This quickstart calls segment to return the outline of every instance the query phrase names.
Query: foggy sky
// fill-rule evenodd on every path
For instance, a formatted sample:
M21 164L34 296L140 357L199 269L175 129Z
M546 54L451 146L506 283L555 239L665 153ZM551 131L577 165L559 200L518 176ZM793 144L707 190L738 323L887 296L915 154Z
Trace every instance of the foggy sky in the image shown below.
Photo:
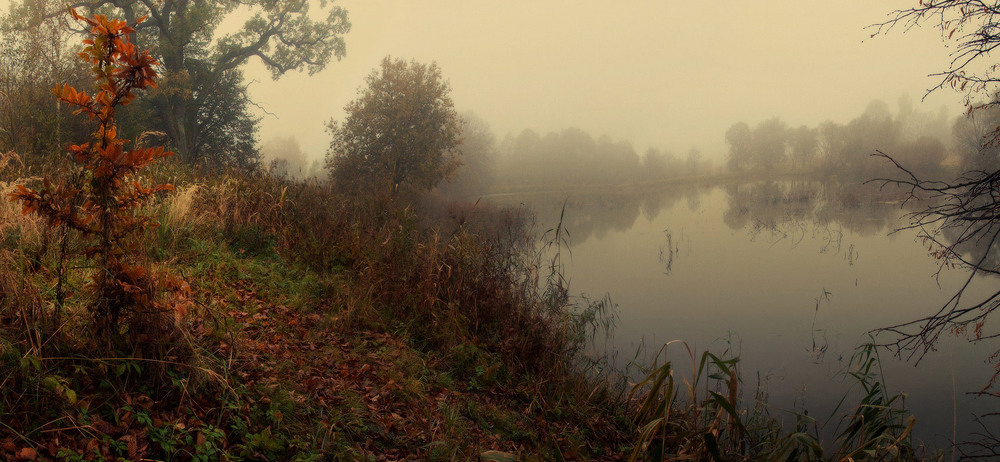
M891 10L918 4L916 0L821 2L788 0L761 2L683 2L660 0L622 2L513 0L501 3L440 0L417 2L402 0L345 0L337 3L348 9L353 28L347 38L347 57L315 75L289 74L274 82L258 61L246 66L252 97L267 111L261 125L260 142L279 136L295 136L308 155L321 158L330 139L323 129L330 118L343 119L343 106L354 97L364 78L386 55L425 62L436 61L451 84L457 109L474 111L489 123L498 137L530 128L543 133L570 127L632 141L638 153L650 145L683 153L698 145L707 158L721 159L725 150L723 134L733 122L744 121L752 125L776 115L793 127L803 124L813 126L827 119L845 123L860 114L872 99L884 99L894 110L897 98L904 92L917 102L937 81L927 75L945 69L949 60L939 32L930 28L873 37L868 25L883 20ZM961 95L941 89L916 108L932 113L947 104L949 116L959 115ZM6 0L0 0L0 9L7 11Z
M883 20L891 10L917 4L916 0L827 2L778 1L758 2L682 2L508 1L498 8L486 3L455 0L427 2L355 0L338 2L348 9L354 29L347 37L347 57L317 76L292 75L272 83L257 63L247 69L261 81L251 87L257 100L278 117L264 119L261 139L284 134L295 135L309 154L322 155L329 140L322 130L326 119L343 117L342 107L354 97L365 76L385 55L437 62L451 83L455 104L462 110L472 110L489 122L498 136L528 128L543 132L576 126L593 134L631 140L640 153L650 144L684 153L695 144L710 158L725 150L723 134L730 124L743 120L753 125L769 117L780 116L791 126L814 125L829 119L844 123L860 114L873 98L885 99L893 109L901 92L918 101L937 81L926 76L946 68L949 50L943 47L939 31L928 29L871 38L866 26ZM942 90L917 108L933 112L946 103L952 116L960 113L960 94Z

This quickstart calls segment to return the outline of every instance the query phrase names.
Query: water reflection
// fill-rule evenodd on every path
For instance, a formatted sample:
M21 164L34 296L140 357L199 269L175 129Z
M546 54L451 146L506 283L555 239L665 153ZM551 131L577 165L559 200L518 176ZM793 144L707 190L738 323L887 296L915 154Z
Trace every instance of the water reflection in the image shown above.
M806 233L826 234L825 238L835 248L845 230L863 236L888 233L899 226L899 217L922 208L919 202L904 202L905 196L898 191L882 190L873 185L796 180L792 181L766 181L726 184L720 187L725 191L727 204L722 216L723 222L732 230L749 230L751 240L768 233L768 239L789 239L795 242L801 241ZM694 212L701 208L703 196L719 186L708 184L691 184L666 187L628 187L587 191L508 194L489 197L492 201L505 204L528 203L541 219L559 217L564 203L567 211L563 225L571 231L574 243L581 244L592 238L602 239L611 231L624 232L632 228L640 216L647 222L653 222L683 199L688 210ZM813 224L826 227L821 229L811 228Z
M672 269L674 260L680 253L679 243L675 244L672 234L669 229L665 229L664 232L665 240L664 245L659 248L659 261L664 267L664 274L669 275Z
M817 328L817 321L821 305L825 303L828 307L830 303L830 296L833 294L824 288L820 296L815 301L815 306L813 319L811 328L812 340L811 346L808 350L812 358L814 363L818 364L823 362L829 346L826 336L826 329ZM819 339L817 336L819 333Z
M879 233L886 233L896 228L901 215L917 210L921 205L916 202L904 202L902 197L897 191L880 189L871 185L805 181L764 181L755 183L732 184L725 187L728 206L723 215L723 221L732 229L737 230L747 228L756 233L767 230L786 238L800 239L808 223L826 226L836 225L861 236L869 236ZM831 235L830 240L840 240Z
M535 211L540 223L548 223L559 217L564 204L567 212L563 218L563 226L570 231L573 244L581 244L592 238L602 239L610 232L622 232L630 230L641 216L648 223L657 219L663 211L670 209L680 201L685 199L688 210L695 211L700 208L701 197L713 187L706 185L692 185L683 187L667 187L647 188L635 187L559 193L551 192L497 195L487 197L491 201L507 205L528 204Z
M609 292L621 310L614 345L628 359L641 343L653 351L669 340L684 340L698 349L718 349L717 340L735 331L745 377L763 376L776 409L807 408L813 414L832 412L846 385L830 379L870 330L915 319L943 303L964 280L964 273L952 270L934 279L939 262L927 256L927 248L914 231L892 232L908 223L899 219L923 205L904 202L902 193L864 185L794 180L646 188L623 188L599 191L495 197L490 200L511 204L526 203L535 210L542 230L554 225L566 200L563 225L572 235L573 254L568 274L573 292L601 295ZM954 429L955 413L968 416L978 405L961 392L980 388L989 376L984 350L951 337L938 344L942 351L925 359L918 370L911 363L886 361L888 387L912 393L908 403L918 416L920 438L939 446L952 437L973 431L970 422L960 420ZM969 295L992 293L993 283L971 287Z

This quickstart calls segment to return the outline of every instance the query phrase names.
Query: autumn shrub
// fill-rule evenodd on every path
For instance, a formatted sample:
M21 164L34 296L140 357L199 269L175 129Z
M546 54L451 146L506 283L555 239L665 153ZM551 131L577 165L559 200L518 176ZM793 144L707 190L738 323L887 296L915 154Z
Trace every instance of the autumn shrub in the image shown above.
M77 114L85 114L95 127L91 140L68 148L76 167L55 180L45 177L39 190L20 185L9 195L12 201L20 202L23 214L33 213L45 219L50 229L59 229L63 235L60 251L58 292L62 291L66 261L75 257L68 244L69 233L74 232L85 245L78 255L93 261L95 266L89 285L93 298L89 308L96 340L109 346L119 342L124 320L134 339L147 342L158 335L148 330L155 324L163 324L162 315L169 310L157 297L157 278L173 283L175 279L168 275L154 276L144 267L140 242L146 230L156 225L150 217L136 213L146 200L161 191L171 190L172 186L164 184L145 185L137 175L144 167L170 154L161 147L127 147L128 140L119 138L115 122L116 110L136 98L135 92L155 87L155 61L147 51L140 52L128 39L135 30L123 21L109 19L99 14L91 18L81 16L71 9L72 16L90 27L90 38L84 40L85 47L79 56L91 65L97 91L94 96L65 84L54 90L60 101L74 108ZM64 295L58 293L59 305Z

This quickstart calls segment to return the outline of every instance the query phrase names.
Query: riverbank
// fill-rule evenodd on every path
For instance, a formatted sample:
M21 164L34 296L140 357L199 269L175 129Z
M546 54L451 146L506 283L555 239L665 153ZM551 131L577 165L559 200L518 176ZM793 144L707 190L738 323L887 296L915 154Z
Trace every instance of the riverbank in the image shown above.
M128 343L98 355L100 340L90 332L84 260L70 261L64 283L71 288L57 314L58 253L44 224L9 205L4 207L3 307L0 319L0 381L0 457L10 460L157 458L188 460L306 460L337 459L516 460L527 455L544 459L619 460L630 441L631 426L620 397L600 381L608 378L585 366L580 352L597 307L575 307L534 251L528 217L515 211L494 210L489 222L465 223L446 236L428 229L414 207L386 208L337 196L322 185L288 183L263 176L207 178L195 176L175 165L157 172L175 184L176 191L148 208L160 225L148 237L145 259L151 269L168 271L184 282L160 294L172 309L147 319L143 329L158 333L155 338L137 333L138 326L123 327ZM483 240L487 228L507 235L504 239Z
M183 166L168 164L157 168L155 181L175 184L175 193L161 197L144 210L161 224L146 236L143 258L150 271L174 277L157 295L165 311L140 315L121 329L125 341L109 351L90 327L89 263L80 256L60 267L60 234L8 203L3 209L2 308L0 315L0 456L7 460L97 460L122 459L227 460L625 460L631 456L754 459L824 453L817 437L807 431L789 432L752 397L744 395L733 357L694 357L711 380L687 392L663 364L648 368L648 380L630 389L601 358L586 354L590 340L610 327L614 308L606 298L594 304L571 297L559 258L567 249L563 226L536 230L531 214L522 208L503 209L483 204L442 204L432 214L428 204L386 204L339 196L326 185L293 183L262 175L199 176ZM894 410L839 442L833 455L867 450L880 454L908 454L907 422ZM23 168L6 172L5 193L36 175Z

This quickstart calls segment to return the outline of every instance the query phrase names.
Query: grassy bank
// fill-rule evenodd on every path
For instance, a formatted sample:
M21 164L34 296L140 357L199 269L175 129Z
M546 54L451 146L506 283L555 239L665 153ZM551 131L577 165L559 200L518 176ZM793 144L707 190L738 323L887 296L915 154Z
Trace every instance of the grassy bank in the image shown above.
M385 459L474 460L478 458L616 459L628 443L629 422L620 401L580 355L600 305L575 307L553 263L541 260L529 214L520 210L451 207L452 222L431 227L415 205L379 203L338 196L325 185L290 183L265 176L200 176L178 165L159 166L154 176L177 187L147 207L160 226L147 233L144 260L151 271L167 271L179 280L158 294L170 311L141 314L119 327L126 341L109 351L91 329L87 275L92 264L80 256L61 262L62 233L7 202L3 209L2 310L0 317L0 455L7 459L256 459L260 460ZM12 159L5 172L5 193L22 183L33 183L33 172Z
M383 201L341 196L324 184L288 182L263 175L208 175L168 162L152 171L156 181L175 184L175 192L157 197L144 211L161 224L145 234L142 259L150 271L173 278L156 293L163 311L131 314L119 327L123 341L111 345L92 329L88 280L93 263L73 249L82 245L7 201L0 211L0 228L5 245L0 260L0 455L7 460L737 460L870 460L915 457L908 438L911 425L897 397L885 395L871 350L851 363L861 402L845 401L838 437L824 443L820 423L808 416L773 413L761 392L743 385L735 359L722 354L690 352L691 365L648 364L638 384L630 388L598 358L586 354L590 340L610 326L610 302L590 303L571 298L560 260L567 249L565 229L536 230L529 211L476 204ZM26 166L8 155L3 169L4 193L53 170ZM692 367L686 382L675 370Z

